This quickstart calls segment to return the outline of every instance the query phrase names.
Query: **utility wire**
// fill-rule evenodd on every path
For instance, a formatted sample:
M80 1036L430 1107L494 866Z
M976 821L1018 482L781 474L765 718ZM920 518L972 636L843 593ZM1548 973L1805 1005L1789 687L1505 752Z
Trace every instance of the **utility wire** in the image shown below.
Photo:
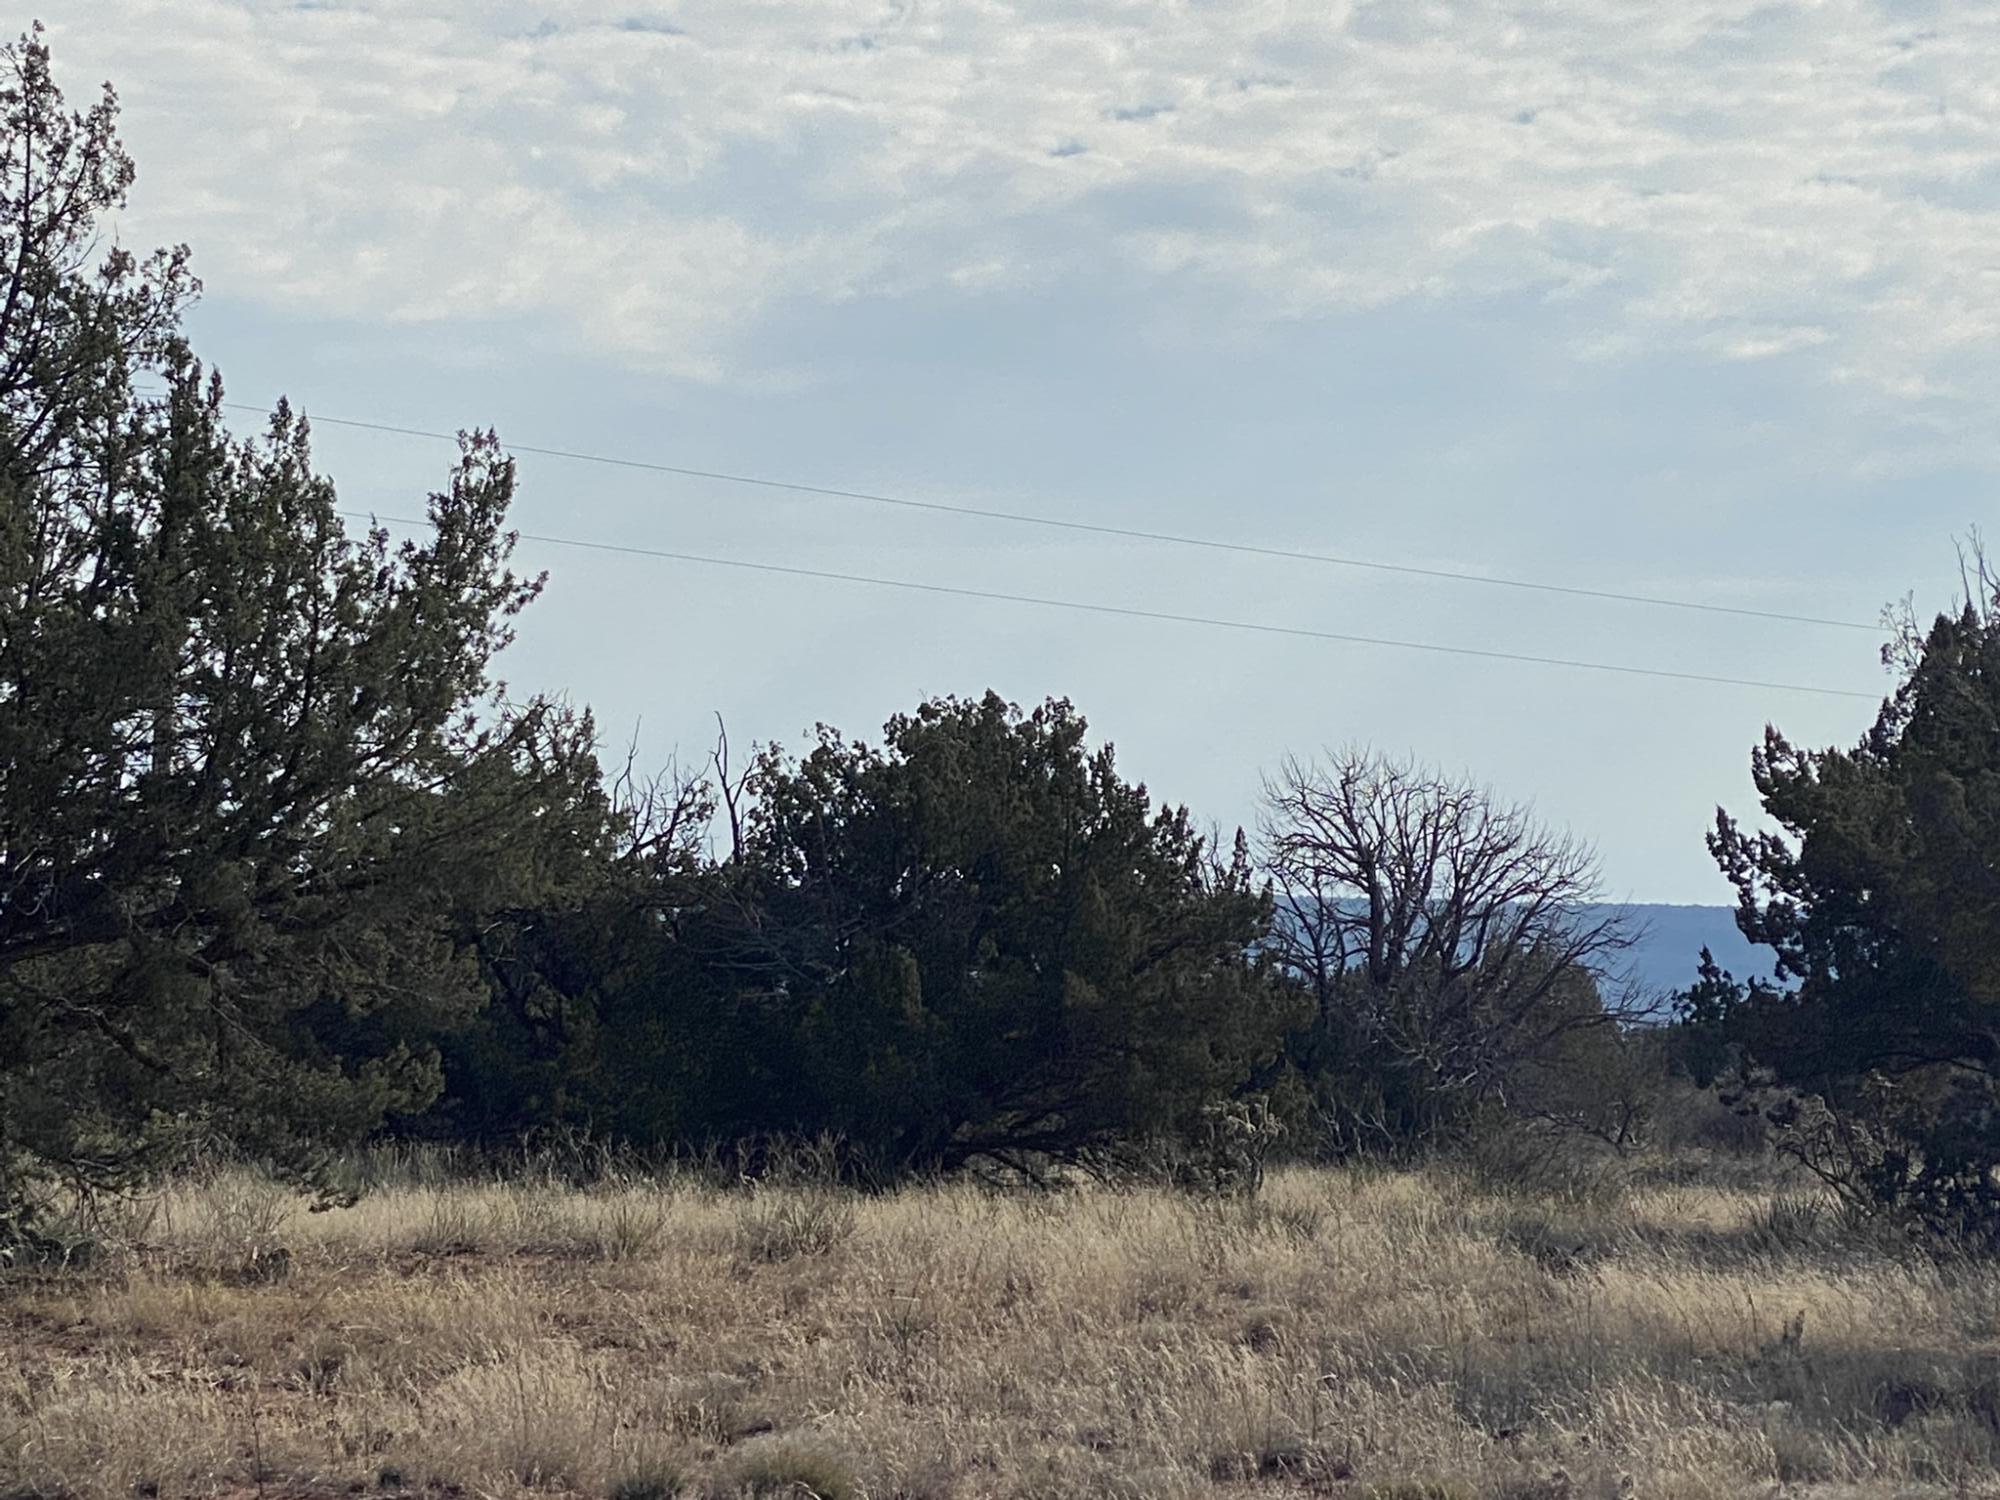
M1881 633L1879 624L1651 595L1494 576L1157 531L771 479L565 449L507 443L508 451L559 459L914 510L1217 551L1567 596L1764 620ZM455 443L454 434L384 423L307 414L312 423ZM229 409L264 414L264 407L227 401Z
M1333 632L1297 627L863 575L518 531L519 539L541 544L860 585L1273 635L1688 682L1874 701L1879 695L1853 690L1649 668L1629 665ZM376 525L384 522L409 527L431 527L431 521L340 509L338 515Z

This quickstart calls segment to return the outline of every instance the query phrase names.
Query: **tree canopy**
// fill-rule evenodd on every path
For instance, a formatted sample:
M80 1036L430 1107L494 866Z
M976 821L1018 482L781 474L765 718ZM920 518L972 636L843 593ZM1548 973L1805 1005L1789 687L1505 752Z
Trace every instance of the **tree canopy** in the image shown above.
M1608 1027L1616 1017L1600 996L1599 981L1611 977L1629 936L1620 921L1595 909L1596 865L1592 849L1476 785L1370 752L1352 749L1315 762L1290 760L1266 784L1262 859L1275 887L1278 913L1270 949L1313 1002L1313 1022L1294 1042L1293 1058L1315 1097L1324 1132L1343 1149L1437 1138L1575 1053L1576 1033Z
M767 750L733 791L739 836L723 859L700 869L679 861L655 871L646 901L657 917L617 942L629 962L578 1009L598 1041L582 1053L591 1112L634 1135L726 1140L770 1134L835 1136L874 1170L949 1169L971 1162L1104 1161L1160 1137L1187 1136L1205 1107L1228 1096L1275 1053L1292 1005L1256 954L1269 912L1243 845L1217 852L1179 808L1154 808L1145 787L1121 779L1110 747L1089 748L1084 720L1064 701L1023 712L990 693L979 699L935 699L889 721L877 747L825 730L804 756ZM616 925L598 916L577 934L583 947Z
M1753 775L1771 831L1751 830L1721 811L1709 844L1739 894L1739 923L1747 936L1776 950L1779 982L1742 987L1713 971L1696 993L1696 1010L1742 1048L1754 1070L1811 1098L1785 1109L1799 1150L1843 1187L1949 1227L1991 1232L2000 1222L2000 864L2000 587L1982 562L1970 578L1966 602L1923 629L1908 615L1885 658L1901 677L1867 735L1853 748L1805 749L1771 728L1753 758Z
M0 1175L50 1170L97 1182L200 1142L223 1139L305 1169L322 1143L356 1138L392 1112L423 1106L438 1086L433 1055L417 1039L482 993L468 943L481 911L547 899L559 844L582 850L608 835L584 718L543 702L507 705L489 668L540 581L513 573L504 523L515 473L490 434L467 437L449 485L429 500L430 536L395 546L384 530L348 537L330 484L313 471L306 424L281 404L258 438L234 440L221 422L222 386L189 352L178 323L195 290L184 249L142 259L100 245L100 218L119 207L133 178L109 88L88 112L67 110L38 33L0 52L0 259L7 285L0 311Z

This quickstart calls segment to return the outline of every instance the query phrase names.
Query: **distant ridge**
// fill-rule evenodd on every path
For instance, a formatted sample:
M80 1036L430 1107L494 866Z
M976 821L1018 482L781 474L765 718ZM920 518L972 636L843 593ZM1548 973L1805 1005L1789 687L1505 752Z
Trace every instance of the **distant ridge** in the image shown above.
M1649 1003L1658 1020L1670 1018L1675 997L1697 981L1702 949L1708 947L1721 967L1740 981L1773 976L1775 957L1771 949L1750 943L1737 928L1733 906L1648 903L1595 903L1580 908L1588 921L1620 919L1635 939L1632 948L1608 957L1615 967L1609 978L1636 986L1639 1000ZM1357 899L1343 903L1355 916L1365 915L1366 903ZM1615 986L1606 985L1607 1000Z
M1637 904L1595 906L1593 915L1624 915L1639 932L1639 940L1627 956L1633 980L1645 991L1663 999L1695 983L1702 947L1708 947L1721 967L1740 979L1771 976L1774 955L1770 949L1751 944L1738 930L1732 906Z

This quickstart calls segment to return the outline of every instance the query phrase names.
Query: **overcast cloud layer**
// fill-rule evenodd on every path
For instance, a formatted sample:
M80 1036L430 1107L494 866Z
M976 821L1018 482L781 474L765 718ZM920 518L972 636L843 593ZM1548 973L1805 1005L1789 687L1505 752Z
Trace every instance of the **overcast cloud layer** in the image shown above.
M1578 352L1603 359L1664 342L1732 362L1805 351L1815 378L1853 384L1925 426L1959 428L1994 395L2000 261L2000 9L1836 0L1804 5L1596 0L1535 4L1216 0L1211 3L934 3L399 0L339 7L251 0L65 0L51 19L65 75L117 78L147 176L133 233L193 239L217 284L306 313L408 321L545 315L588 351L666 372L745 382L798 375L746 363L743 341L785 301L1027 286L1081 274L1195 284L1234 326L1417 299L1528 294L1575 323Z
M551 572L505 668L518 689L571 692L649 761L701 753L720 711L738 742L795 738L817 720L860 733L934 692L1073 696L1136 776L1227 825L1254 819L1258 771L1315 745L1362 741L1470 772L1601 844L1611 891L1653 899L1728 899L1701 841L1716 806L1753 807L1747 754L1770 719L1810 745L1853 740L1883 687L1878 635L1160 546L555 459L537 446L1461 571L1863 622L1903 595L1942 605L1959 577L1950 539L1992 515L2000 449L2000 7L1968 4L1409 0L960 0L886 5L845 0L41 0L71 97L114 79L141 178L120 236L140 246L186 240L211 290L191 330L244 402L299 401L348 508L409 517L449 464L449 446L339 425L340 417L442 430L490 422L522 449L523 564ZM1171 624L1159 612L1862 694L1826 697ZM1130 619L559 546L546 537L1138 610Z

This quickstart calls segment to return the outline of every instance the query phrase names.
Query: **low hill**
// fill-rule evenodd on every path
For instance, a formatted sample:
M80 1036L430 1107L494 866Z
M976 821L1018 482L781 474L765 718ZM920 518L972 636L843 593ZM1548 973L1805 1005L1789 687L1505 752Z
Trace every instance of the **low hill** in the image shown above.
M1633 979L1647 992L1664 995L1685 989L1696 980L1701 950L1708 946L1721 966L1740 979L1772 974L1772 950L1748 943L1736 926L1734 909L1724 906L1632 904L1599 910L1623 913L1639 931L1639 939L1629 956Z

